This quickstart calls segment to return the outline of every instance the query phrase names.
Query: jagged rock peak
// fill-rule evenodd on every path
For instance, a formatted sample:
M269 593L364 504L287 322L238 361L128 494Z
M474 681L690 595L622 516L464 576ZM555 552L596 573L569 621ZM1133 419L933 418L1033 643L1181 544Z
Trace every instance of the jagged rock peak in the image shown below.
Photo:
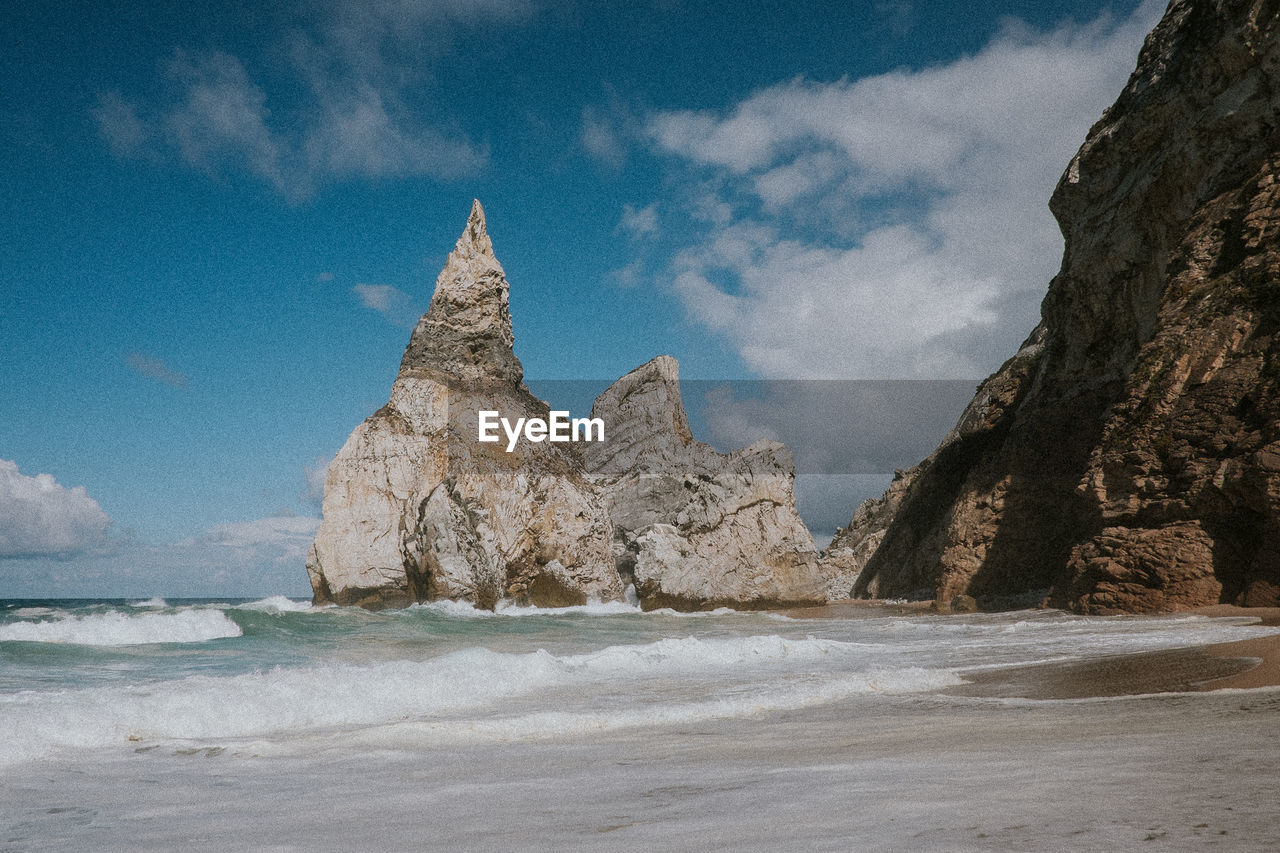
M475 254L483 254L493 257L492 243L487 232L487 225L483 208L478 199L473 199L473 204L464 230L455 247L455 251L466 255L468 249Z
M522 366L513 351L514 338L509 310L509 286L503 268L495 256L481 203L475 199L465 227L437 280L430 306L415 328L401 362L401 372L423 370L467 383L492 381L519 383L523 376Z
M621 473L660 460L667 460L694 444L680 392L678 362L671 356L661 355L638 367L616 381L595 400L591 416L604 418L609 441L588 446L585 451L589 471L600 473Z

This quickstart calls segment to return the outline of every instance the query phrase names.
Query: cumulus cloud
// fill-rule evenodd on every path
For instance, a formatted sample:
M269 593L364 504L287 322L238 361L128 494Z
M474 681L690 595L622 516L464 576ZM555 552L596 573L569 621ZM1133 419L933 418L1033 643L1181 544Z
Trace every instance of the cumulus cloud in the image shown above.
M680 385L691 419L706 425L709 441L723 451L746 446L760 439L780 440L792 453L797 473L821 475L885 475L914 464L931 452L955 423L974 392L973 380L685 380Z
M130 102L116 92L102 94L93 113L101 134L118 157L170 150L189 165L209 171L245 169L293 200L307 197L322 183L345 179L408 176L454 177L475 172L487 161L488 151L454 129L444 105L432 103L427 68L448 46L452 31L497 23L516 24L531 14L527 0L383 0L364 3L319 2L302 7L295 28L282 35L271 59L273 68L254 71L242 58L222 50L176 50L164 67L164 88L174 96ZM269 90L262 81L276 81Z
M33 477L21 474L15 461L0 460L0 558L37 557L69 557L104 547L111 520L83 486L68 488L61 485L50 474L40 473Z
M646 125L650 140L687 191L681 206L696 237L676 253L668 277L691 318L732 341L749 367L763 376L788 378L969 377L990 373L1034 325L1039 301L1061 257L1061 236L1045 204L1059 175L1086 132L1123 86L1144 36L1163 10L1157 0L1148 0L1131 16L1037 32L1009 23L982 51L946 65L826 83L796 78L766 88L723 111L675 111L653 114Z
M179 389L187 389L189 385L187 377L183 374L173 369L162 360L148 356L139 352L131 352L124 355L124 360L127 365L142 376L155 380Z
M418 314L409 295L390 285L368 284L361 283L354 286L352 290L359 298L363 306L382 314L393 323L403 326L413 326Z

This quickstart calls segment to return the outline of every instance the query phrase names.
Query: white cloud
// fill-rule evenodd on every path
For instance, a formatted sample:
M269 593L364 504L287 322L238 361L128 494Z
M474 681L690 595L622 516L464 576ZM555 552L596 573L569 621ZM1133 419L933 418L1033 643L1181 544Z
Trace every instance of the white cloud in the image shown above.
M161 359L151 357L139 352L131 352L124 355L124 360L127 365L142 376L155 380L179 389L187 389L189 386L187 377L182 373L173 369Z
M448 41L449 27L482 27L490 23L517 23L528 18L533 12L532 0L365 0L359 3L332 0L323 4L325 13L319 27L326 43L348 63L366 70L377 70L394 63L397 51L407 46L417 48L425 38L439 49L441 44Z
M636 239L655 237L659 232L657 209L658 204L655 202L643 208L638 208L630 204L624 205L622 216L615 230L623 232Z
M359 283L351 289L359 298L363 306L382 314L389 320L397 325L412 326L419 313L414 307L412 298L407 294L390 285L370 284Z
M165 125L189 165L211 170L225 162L240 163L281 190L289 189L283 165L289 157L285 141L267 127L266 95L250 78L240 61L236 57L217 51L192 56L179 50L168 65L168 74L182 86L183 98L167 112Z
M227 523L215 526L196 538L179 543L179 547L204 546L220 549L231 549L256 559L265 559L278 564L297 563L304 560L321 519L296 516L275 516L246 522Z
M351 90L317 91L321 106L317 123L305 139L303 157L309 173L339 177L383 177L403 175L431 175L449 177L474 171L487 160L487 152L463 140L451 140L433 129L425 127L410 128L395 117L408 112L390 92L383 92L366 82Z
M624 289L630 289L640 286L646 279L644 262L637 259L622 267L611 270L608 275L609 281L618 287Z
M101 134L118 156L153 154L168 143L186 163L211 172L241 168L265 181L291 200L308 197L322 182L396 176L452 177L473 173L487 162L488 152L455 130L443 104L433 104L428 68L448 46L453 30L518 23L531 13L527 0L379 0L365 3L323 2L302 7L297 24L270 53L273 67L254 74L241 58L221 50L175 51L164 72L177 97L154 99L140 107L114 92L101 95L93 113ZM293 77L267 90L260 81Z
M319 508L322 503L324 495L327 472L332 457L322 457L316 459L313 463L304 467L303 472L305 487L301 499Z
M67 557L101 548L106 544L106 533L111 520L83 486L67 488L59 484L51 475L42 473L32 477L21 474L15 461L0 460L0 558L33 557Z
M744 447L764 437L780 441L791 451L797 474L832 475L883 475L914 464L934 449L954 424L974 392L973 380L922 381L918 380L739 380L733 381L685 380L681 388L691 415L706 426L708 440L721 451Z
M770 377L974 377L991 372L1035 323L1039 300L1061 257L1061 237L1046 205L1055 182L1092 123L1119 92L1131 69L1143 37L1163 8L1150 0L1126 20L1064 26L1044 34L1009 25L976 55L931 68L828 83L794 79L757 92L725 112L659 112L647 124L651 140L689 191L683 205L697 237L679 252L669 272L675 290L693 319L731 340L751 369Z
M149 131L146 125L138 116L135 108L130 104L117 91L99 94L97 106L91 111L102 135L115 155L119 157L135 157L142 154L148 141Z
M622 135L611 116L589 105L583 109L580 136L580 143L589 155L600 163L614 169L620 168L625 161L627 151L622 139Z

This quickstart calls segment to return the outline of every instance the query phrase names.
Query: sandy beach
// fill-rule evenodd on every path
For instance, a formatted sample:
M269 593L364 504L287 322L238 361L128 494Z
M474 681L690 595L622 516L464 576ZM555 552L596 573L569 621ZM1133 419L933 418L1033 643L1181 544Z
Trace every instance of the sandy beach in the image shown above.
M1109 657L1090 661L1026 666L969 676L969 684L943 691L951 695L994 698L1077 699L1280 686L1280 636L1267 637L1181 649ZM1241 608L1226 604L1172 614L1177 616L1240 617L1256 618L1264 626L1280 625L1280 608Z
M1280 686L1280 635L1248 640L1058 664L1033 665L968 676L969 683L943 691L949 695L992 698L1077 699ZM787 609L778 612L794 619L866 618L872 616L902 616L948 618L952 615L935 613L933 601L905 602L849 599L819 607ZM1280 626L1280 608L1248 608L1222 604L1168 614L1171 618L1195 615L1216 618L1251 618L1263 626Z

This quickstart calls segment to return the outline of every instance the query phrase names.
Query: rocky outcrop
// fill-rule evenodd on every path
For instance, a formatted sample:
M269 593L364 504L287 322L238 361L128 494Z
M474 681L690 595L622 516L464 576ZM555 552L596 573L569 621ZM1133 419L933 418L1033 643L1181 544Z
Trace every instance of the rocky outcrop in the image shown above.
M882 496L865 500L855 511L849 525L837 530L832 540L819 557L819 567L825 579L828 598L834 600L853 597L856 583L864 568L881 544L887 527L912 481L915 470L907 471L896 470L891 485Z
M506 275L495 257L478 201L437 282L430 306L413 332L387 404L356 428L327 470L323 519L306 562L316 602L386 607L444 598L491 608L503 598L547 607L622 598L625 583L633 583L645 608L760 607L824 602L812 539L795 511L791 455L777 442L762 442L726 457L692 438L681 400L675 359L661 356L619 380L597 399L592 415L605 421L605 441L590 444L517 441L513 447L478 441L478 411L497 411L505 419L548 417L548 407L524 387L522 366L514 354Z
M866 511L856 518L845 541L881 541L863 567L855 588L859 595L935 597L943 602L968 593L989 606L1038 599L1084 612L1163 611L1219 602L1261 605L1280 604L1280 145L1280 8L1271 0L1175 0L1142 49L1137 68L1118 100L1097 123L1062 178L1050 203L1066 238L1064 260L1042 305L1042 323L1020 353L983 384L958 425L934 454L906 475L893 512Z
M357 427L327 470L322 522L306 562L316 601L379 607L448 597L491 608L502 597L547 606L620 598L624 591L611 554L611 527L604 502L587 481L578 458L562 444L521 442L509 454L503 446L477 441L478 410L498 410L508 417L547 417L548 407L524 387L522 366L513 353L507 282L489 238L478 201L438 280L429 309L413 331L387 405Z
M631 578L644 608L707 609L722 606L754 608L817 603L827 600L812 539L794 507L794 466L789 452L778 442L762 441L727 456L692 438L680 394L677 362L662 355L619 379L595 400L591 416L602 418L609 441L585 447L584 462L607 503L614 530L614 552L620 574Z

